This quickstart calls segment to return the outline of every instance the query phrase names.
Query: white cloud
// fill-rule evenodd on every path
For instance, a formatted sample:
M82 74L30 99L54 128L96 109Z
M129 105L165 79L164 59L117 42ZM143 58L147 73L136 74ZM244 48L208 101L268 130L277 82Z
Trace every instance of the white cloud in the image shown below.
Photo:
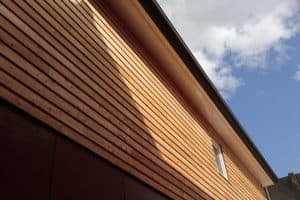
M299 64L298 69L295 73L293 77L294 79L295 80L299 82L300 82L300 66Z
M242 1L230 0L160 0L158 1L176 28L209 76L224 96L228 97L234 93L242 84L242 80L235 76L233 70L237 67L245 67L253 69L257 69L266 68L268 62L267 57L268 53L271 49L277 54L278 60L286 59L284 41L292 37L300 29L299 18L297 15L297 3L293 0L244 0ZM229 65L225 63L225 57L229 55L233 63Z
M214 59L210 59L201 51L194 51L194 54L197 59L197 60L201 61L201 65L207 74L214 83L218 88L224 98L228 98L244 83L238 78L233 76L232 73L232 69L220 63L219 64L220 60Z

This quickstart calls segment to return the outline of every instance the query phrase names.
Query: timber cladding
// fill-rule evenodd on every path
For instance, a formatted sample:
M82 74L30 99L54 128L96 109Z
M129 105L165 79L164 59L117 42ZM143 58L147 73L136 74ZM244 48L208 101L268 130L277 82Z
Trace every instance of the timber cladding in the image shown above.
M0 32L1 44L0 69L0 96L68 137L84 146L173 199L249 199L254 200L266 199L262 188L256 180L234 154L217 136L207 122L195 114L176 89L167 76L143 49L134 38L107 7L91 0L27 0L21 1L3 0L0 5ZM217 171L212 146L212 136L222 147L229 180L225 180Z

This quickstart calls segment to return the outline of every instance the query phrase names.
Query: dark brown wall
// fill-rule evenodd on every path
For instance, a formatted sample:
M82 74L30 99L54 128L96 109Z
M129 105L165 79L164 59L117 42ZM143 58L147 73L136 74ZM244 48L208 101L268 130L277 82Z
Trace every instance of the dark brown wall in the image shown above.
M167 199L157 192L145 185L101 158L75 143L23 112L0 99L0 155L1 159L0 172L0 186L1 188L0 199L24 199L37 200L50 199L60 200L70 199L74 200L79 199L132 200L136 199L153 200L163 200Z

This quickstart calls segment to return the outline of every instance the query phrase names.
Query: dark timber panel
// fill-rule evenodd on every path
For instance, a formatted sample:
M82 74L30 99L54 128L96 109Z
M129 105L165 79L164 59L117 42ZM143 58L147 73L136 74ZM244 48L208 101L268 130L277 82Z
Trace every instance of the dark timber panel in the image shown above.
M125 199L128 200L166 200L168 199L161 196L161 195L155 192L154 192L144 185L142 184L137 180L133 179L130 177L125 177L125 184L126 190Z
M42 200L46 199L61 200L69 199L76 200L102 199L109 200L164 200L168 199L145 184L137 180L101 158L93 153L46 126L41 122L35 119L1 99L0 100L0 154L1 158L0 173L0 186L1 188L0 199L8 199L12 200L19 199Z
M118 200L123 199L123 182L122 184L123 175L119 170L104 162L96 156L75 144L67 140L62 137L58 137L56 153L56 160L54 169L53 190L53 199L58 200L63 200L70 199L74 200L87 199L98 199L94 197L101 197L101 199Z
M0 155L1 159L0 172L0 199L26 199L35 200L48 199L50 184L50 172L52 164L52 158L55 141L55 135L44 126L37 121L26 115L20 115L16 108L14 108L5 103L0 98Z

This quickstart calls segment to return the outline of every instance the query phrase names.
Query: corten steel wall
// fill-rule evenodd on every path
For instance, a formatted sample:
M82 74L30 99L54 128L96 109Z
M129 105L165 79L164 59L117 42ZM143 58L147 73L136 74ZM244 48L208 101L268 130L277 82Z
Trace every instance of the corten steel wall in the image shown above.
M170 197L174 199L265 199L262 188L254 177L217 135L207 122L192 109L151 56L147 54L130 33L106 6L100 4L104 1L80 0L39 0L35 1L31 0L17 1L7 0L0 3L0 37L1 41L0 52L0 93L3 98L104 158ZM212 147L212 138L221 144L229 177L227 181L217 172Z
M68 139L42 123L4 101L0 98L0 154L1 158L0 173L0 184L1 188L0 199L19 199L42 200L46 199L59 200L73 199L72 200L94 199L117 200L167 200L167 198L137 180L96 155Z

